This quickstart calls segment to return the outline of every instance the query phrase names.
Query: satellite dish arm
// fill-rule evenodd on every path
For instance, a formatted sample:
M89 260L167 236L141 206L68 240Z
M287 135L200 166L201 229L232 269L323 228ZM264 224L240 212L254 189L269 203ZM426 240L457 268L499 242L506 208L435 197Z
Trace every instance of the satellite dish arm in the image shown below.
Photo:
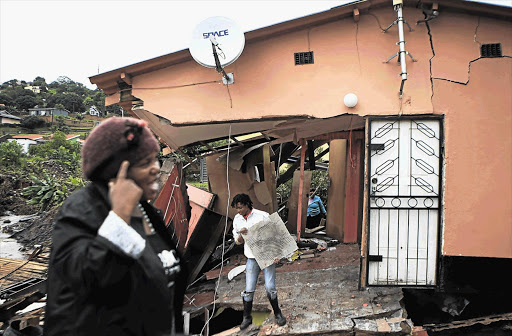
M217 72L222 73L224 78L228 81L230 80L229 77L221 65L216 48L216 44L212 41L211 41L214 59L215 59L216 68Z

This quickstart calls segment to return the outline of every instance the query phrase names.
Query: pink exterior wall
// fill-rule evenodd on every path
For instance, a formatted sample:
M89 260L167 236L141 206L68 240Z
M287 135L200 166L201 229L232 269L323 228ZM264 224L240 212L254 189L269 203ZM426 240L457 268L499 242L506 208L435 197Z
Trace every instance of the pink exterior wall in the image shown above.
M398 36L396 24L386 34L381 31L397 18L391 5L387 8L372 9L361 13L358 23L351 17L247 44L240 58L225 71L234 73L236 83L228 87L218 83L207 83L221 78L214 69L203 68L192 60L132 78L132 94L144 101L144 109L168 119L174 124L257 119L264 117L299 115L326 117L347 113L356 113L362 116L432 114L444 115L445 146L442 251L444 255L499 257L512 258L512 62L512 22L446 11L440 6L440 17L429 22L431 39L426 24L415 24L424 17L420 9L409 7L404 8L404 17L415 30L405 32L406 48L418 62L407 59L408 79L405 84L403 99L399 100L400 68L395 58L388 63L383 62L398 51ZM481 43L501 43L505 58L479 59ZM293 52L314 51L315 65L294 66ZM360 101L352 110L343 105L343 96L350 92L355 93Z
M512 258L512 57L512 24L486 18L469 17L461 14L448 17L439 17L440 27L434 26L432 30L435 43L436 56L433 60L433 76L467 84L460 84L442 80L434 80L434 112L445 114L445 166L444 223L442 253L446 255L501 257ZM502 42L503 53L510 58L483 59L473 62L469 68L469 62L478 58L480 43L497 43ZM448 29L456 38L444 34Z

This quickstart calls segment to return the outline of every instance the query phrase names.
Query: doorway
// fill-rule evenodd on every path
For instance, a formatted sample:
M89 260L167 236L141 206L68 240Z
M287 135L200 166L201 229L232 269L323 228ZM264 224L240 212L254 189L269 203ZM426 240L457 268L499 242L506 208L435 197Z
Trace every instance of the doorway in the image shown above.
M376 118L369 121L369 178L368 209L369 215L367 273L368 285L388 286L435 286L437 279L437 263L438 257L441 196L442 157L441 153L442 129L440 119L386 118Z

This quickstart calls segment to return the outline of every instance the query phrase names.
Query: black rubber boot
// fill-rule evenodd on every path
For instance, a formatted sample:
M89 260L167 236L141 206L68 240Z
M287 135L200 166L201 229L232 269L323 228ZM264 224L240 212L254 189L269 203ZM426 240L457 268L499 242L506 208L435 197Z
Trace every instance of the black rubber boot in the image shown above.
M279 307L277 295L275 299L271 299L270 295L267 295L273 309L276 321L276 323L280 326L284 326L286 323L286 319L282 313Z
M250 326L252 323L252 318L251 313L252 309L253 301L247 301L243 300L244 309L243 314L243 318L242 322L240 326L240 329L243 330Z

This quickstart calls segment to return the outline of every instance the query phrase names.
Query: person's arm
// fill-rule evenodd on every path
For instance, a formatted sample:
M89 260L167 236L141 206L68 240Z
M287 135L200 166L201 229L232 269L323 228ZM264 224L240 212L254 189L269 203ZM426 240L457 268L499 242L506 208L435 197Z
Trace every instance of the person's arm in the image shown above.
M321 212L324 214L326 214L326 210L322 201L320 197L318 196L317 195L318 199L318 202L320 206Z
M82 213L77 214L81 205L75 203L65 207L63 214L56 222L53 238L54 257L50 267L54 267L54 272L64 279L76 292L85 292L114 285L124 278L132 265L145 248L145 240L123 221L115 218L113 211L101 222L102 218L88 218ZM98 231L92 230L90 222L100 221L100 227ZM109 231L103 234L99 231Z
M104 201L92 202L84 202L84 199L77 198L63 205L61 213L57 218L54 233L54 243L55 255L53 266L62 272L71 285L84 290L95 288L100 288L115 284L123 278L134 261L139 258L145 248L146 242L129 224L132 212L142 194L142 190L130 179L126 178L129 162L125 161L121 165L117 178L109 183L109 196L112 209L107 213L109 207ZM90 203L85 208L83 203Z
M240 245L244 243L244 240L241 234L241 231L244 229L247 230L244 228L242 228L242 230L238 230L237 220L236 216L233 222L233 229L232 231L235 242L235 244Z

